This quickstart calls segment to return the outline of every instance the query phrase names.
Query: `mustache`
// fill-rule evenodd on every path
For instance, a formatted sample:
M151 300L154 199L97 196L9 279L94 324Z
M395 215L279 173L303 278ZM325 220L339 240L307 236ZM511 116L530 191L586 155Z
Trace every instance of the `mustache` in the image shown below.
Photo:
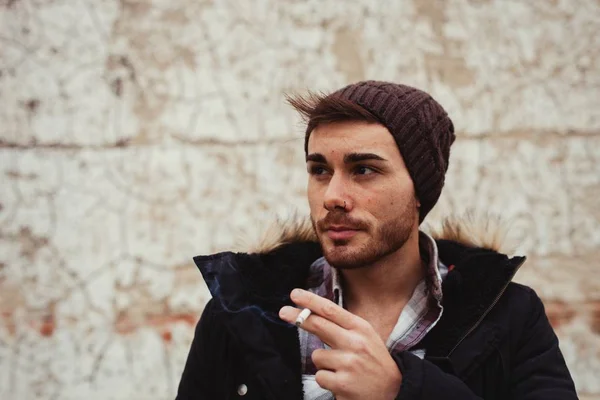
M365 230L369 227L365 222L351 217L344 211L332 211L327 214L324 219L318 220L316 224L319 231L323 231L328 230L330 226L335 225L340 225L348 227L352 229L359 230Z

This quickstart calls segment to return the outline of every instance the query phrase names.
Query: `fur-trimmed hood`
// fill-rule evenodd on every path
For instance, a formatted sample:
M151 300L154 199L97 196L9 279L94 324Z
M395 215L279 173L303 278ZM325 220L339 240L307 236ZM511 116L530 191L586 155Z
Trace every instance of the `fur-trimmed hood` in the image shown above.
M437 240L443 240L452 241L471 248L481 248L509 255L515 250L507 243L508 223L495 214L481 214L469 211L461 215L452 215L445 218L440 223L426 224L422 230ZM264 228L252 244L248 245L252 241L244 241L245 245L239 246L241 250L256 254L267 254L287 244L298 242L318 242L310 218L294 215L285 219L277 218Z
M272 310L275 314L281 304L281 299L289 299L289 293L293 288L305 285L310 265L323 255L309 218L294 216L286 219L277 219L266 228L253 245L240 246L237 253L229 251L211 255L194 257L194 260L201 271L212 295L224 299L233 308L244 307L250 304L259 304L261 310ZM444 296L457 290L484 291L486 295L478 295L474 303L490 301L512 278L526 257L510 257L506 245L507 225L498 218L491 215L481 217L471 212L461 216L448 217L439 224L426 226L421 229L436 240L440 260L446 265L451 265L455 267L443 283Z

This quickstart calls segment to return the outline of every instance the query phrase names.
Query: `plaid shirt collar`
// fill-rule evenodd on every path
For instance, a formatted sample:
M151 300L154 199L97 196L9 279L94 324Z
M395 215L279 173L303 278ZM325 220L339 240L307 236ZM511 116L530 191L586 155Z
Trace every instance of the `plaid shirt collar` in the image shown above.
M427 271L424 278L417 286L408 302L403 309L396 324L387 340L386 345L390 353L409 350L418 344L421 340L437 323L441 317L443 310L441 303L442 297L442 282L448 271L447 267L439 260L437 246L434 240L424 232L419 232L419 242L421 255L426 264ZM331 267L323 257L313 263L310 268L307 289L344 307L343 293L340 274L336 269ZM305 389L305 399L315 399L327 392L320 389L314 380L314 375L317 370L311 359L311 355L314 350L327 347L318 337L299 328L299 333L302 361L303 382ZM420 349L411 351L419 357L424 357L424 350Z

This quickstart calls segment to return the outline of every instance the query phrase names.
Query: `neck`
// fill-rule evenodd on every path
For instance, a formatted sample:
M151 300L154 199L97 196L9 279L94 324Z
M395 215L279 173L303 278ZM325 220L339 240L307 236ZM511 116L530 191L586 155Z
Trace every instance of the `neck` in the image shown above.
M417 228L410 237L400 249L382 258L375 263L361 268L341 271L346 306L350 311L355 310L374 308L378 309L403 307L410 298L415 288L423 278L425 274L419 248L419 234Z

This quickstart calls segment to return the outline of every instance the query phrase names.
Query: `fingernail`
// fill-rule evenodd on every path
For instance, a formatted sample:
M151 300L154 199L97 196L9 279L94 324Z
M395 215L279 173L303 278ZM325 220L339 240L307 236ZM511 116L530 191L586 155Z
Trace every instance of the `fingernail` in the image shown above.
M293 300L298 299L301 297L302 293L303 292L299 289L294 289L291 293L291 297Z
M285 306L281 308L279 312L279 316L283 319L289 319L291 316L292 307L288 306Z

